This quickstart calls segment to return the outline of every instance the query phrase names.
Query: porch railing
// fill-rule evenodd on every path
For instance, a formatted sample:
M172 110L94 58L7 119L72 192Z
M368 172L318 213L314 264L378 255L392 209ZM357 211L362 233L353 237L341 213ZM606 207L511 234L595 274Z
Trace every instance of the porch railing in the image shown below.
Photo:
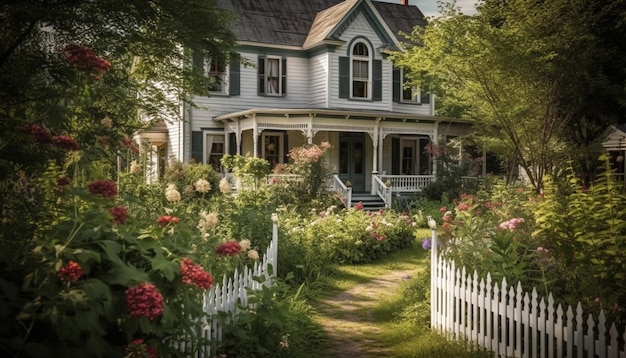
M391 192L419 192L422 188L435 181L435 175L374 175L384 183L389 182L391 183Z
M339 198L346 208L349 208L351 205L352 188L346 186L336 173L334 174L329 183L329 190L336 192Z
M390 187L389 187L383 182L379 176L373 174L372 179L373 180L372 187L372 194L377 195L383 199L386 208L391 207L392 196L392 192Z

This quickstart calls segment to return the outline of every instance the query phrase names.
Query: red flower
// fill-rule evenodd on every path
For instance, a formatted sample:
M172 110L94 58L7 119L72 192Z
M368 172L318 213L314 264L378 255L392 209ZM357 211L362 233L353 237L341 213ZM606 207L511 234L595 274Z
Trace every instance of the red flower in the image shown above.
M188 258L184 258L180 263L182 278L182 282L186 284L193 284L201 288L205 289L209 289L213 282L212 276L201 267Z
M66 135L60 135L58 136L54 136L52 139L57 147L61 149L70 151L75 150L73 151L78 150L80 146L79 145L77 141L70 137Z
M241 246L240 245L237 241L229 241L219 245L216 249L216 253L220 256L226 256L239 254L242 250Z
M110 208L109 211L110 214L113 218L113 223L116 224L124 224L128 217L127 208L124 206L118 206Z
M20 132L30 135L33 140L37 143L44 144L50 143L52 139L49 133L41 126L37 124L32 124L25 127L21 128Z
M70 184L71 183L70 179L66 176L65 176L57 179L57 186L62 187Z
M158 224L166 225L170 223L175 224L177 224L179 221L180 220L176 217L171 216L167 215L165 215L158 218L157 221Z
M110 69L110 62L97 56L91 49L74 44L70 44L63 48L63 52L65 52L66 60L76 67L77 69L91 74L94 78L99 79Z
M125 353L126 353L125 357L130 358L158 358L158 353L155 347L149 346L145 343L143 339L135 339L128 344L125 348Z
M359 203L354 204L354 208L357 210L363 210L364 206L365 205L361 202L357 202Z
M469 209L469 204L462 202L460 203L459 203L457 207L459 211L465 211Z
M111 198L115 197L118 193L117 183L115 181L103 180L96 180L88 185L88 190L93 194L100 195L104 197L108 197Z
M63 266L58 273L58 277L63 281L67 281L73 283L77 282L83 274L81 266L77 262L71 261Z
M130 288L125 291L127 312L133 317L145 317L152 321L163 313L163 298L161 294L153 284L147 283L142 283L138 285Z
M443 206L445 207L442 207L438 210L442 213L444 213L448 211L447 208L448 207Z

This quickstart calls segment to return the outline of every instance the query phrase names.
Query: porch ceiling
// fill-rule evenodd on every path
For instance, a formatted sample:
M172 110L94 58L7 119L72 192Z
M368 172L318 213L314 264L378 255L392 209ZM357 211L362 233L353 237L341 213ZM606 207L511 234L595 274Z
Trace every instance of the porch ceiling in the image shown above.
M433 116L420 115L405 113L387 111L383 111L334 109L296 108L295 109L279 108L269 108L263 109L257 108L234 112L214 117L213 120L225 123L237 121L243 119L265 116L283 116L287 118L292 116L301 118L306 117L314 118L316 117L370 120L386 120L398 122L427 123L436 123L441 122L465 124L472 124L470 120Z

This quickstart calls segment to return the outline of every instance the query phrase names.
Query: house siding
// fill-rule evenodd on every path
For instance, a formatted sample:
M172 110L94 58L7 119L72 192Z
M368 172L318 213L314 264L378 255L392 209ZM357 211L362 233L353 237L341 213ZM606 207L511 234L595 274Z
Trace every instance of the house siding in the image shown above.
M329 95L328 86L330 78L330 58L329 53L324 53L310 58L310 97L309 106L312 108L327 108L328 106Z

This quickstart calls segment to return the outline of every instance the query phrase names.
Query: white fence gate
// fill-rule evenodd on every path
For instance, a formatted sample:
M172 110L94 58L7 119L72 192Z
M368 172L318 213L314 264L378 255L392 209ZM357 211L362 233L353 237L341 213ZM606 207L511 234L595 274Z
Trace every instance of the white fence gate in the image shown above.
M266 250L265 255L256 262L251 269L249 266L244 268L243 272L236 271L232 277L228 277L224 274L222 284L217 283L205 292L204 299L203 309L209 316L213 316L219 312L238 313L239 309L237 306L238 300L242 306L248 306L247 289L260 290L262 286L271 284L271 276L276 275L277 265L278 241L278 220L273 214L272 218L273 224L272 239ZM200 333L202 338L213 341L221 341L223 333L221 323L217 320L207 321ZM197 352L192 356L200 358L207 358L212 357L210 346L199 347ZM194 351L193 347L181 341L177 347L182 353ZM254 280L254 277L259 277L264 276L266 280L262 283ZM269 268L271 265L272 268L271 273Z
M433 229L431 249L431 328L458 339L464 339L471 343L495 352L496 357L549 358L626 358L624 343L626 335L622 327L622 337L613 323L607 331L607 322L602 310L596 321L592 314L585 314L579 302L575 310L570 305L565 312L560 303L556 307L551 293L547 300L539 298L535 289L530 294L523 292L520 282L515 286L508 286L506 281L492 283L490 274L486 279L479 279L477 273L467 274L464 268L456 268L454 262L442 259L438 254L437 232Z

